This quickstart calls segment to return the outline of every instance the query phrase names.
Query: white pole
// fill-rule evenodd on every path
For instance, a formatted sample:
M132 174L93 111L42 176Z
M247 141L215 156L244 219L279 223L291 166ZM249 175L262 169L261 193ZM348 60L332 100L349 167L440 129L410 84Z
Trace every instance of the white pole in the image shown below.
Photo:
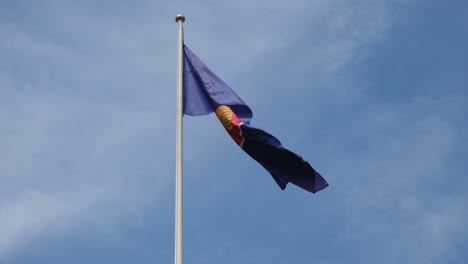
M183 256L182 252L183 240L182 232L183 224L183 193L182 195L183 187L183 111L183 46L183 24L186 18L182 15L176 15L176 21L178 24L178 36L177 59L177 91L176 136L176 186L175 209L175 264L182 264Z

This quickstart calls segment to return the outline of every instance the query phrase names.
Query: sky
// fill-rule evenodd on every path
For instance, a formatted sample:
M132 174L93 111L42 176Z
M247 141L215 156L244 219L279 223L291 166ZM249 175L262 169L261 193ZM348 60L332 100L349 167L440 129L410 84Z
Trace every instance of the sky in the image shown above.
M0 259L3 264L54 263L173 263L174 243L176 55L177 31L175 15L185 14L185 43L250 106L254 114L251 124L272 133L288 148L304 157L331 185L314 195L291 184L283 192L267 172L233 143L214 115L184 118L184 263L216 264L253 263L321 263L383 263L466 263L468 238L468 176L468 48L468 2L461 0L409 0L185 1L78 1L58 0L26 1L0 0Z

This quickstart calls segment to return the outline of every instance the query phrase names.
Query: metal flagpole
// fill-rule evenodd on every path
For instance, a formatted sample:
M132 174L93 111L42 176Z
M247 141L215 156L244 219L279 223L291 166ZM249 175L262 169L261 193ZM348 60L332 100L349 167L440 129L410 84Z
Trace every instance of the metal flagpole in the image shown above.
M176 186L175 209L175 264L182 264L182 249L183 243L182 237L183 220L182 222L183 214L183 197L182 193L183 189L183 145L182 147L183 139L183 63L183 24L186 18L182 15L176 15L176 21L178 24L178 36L177 59L177 93L176 134Z

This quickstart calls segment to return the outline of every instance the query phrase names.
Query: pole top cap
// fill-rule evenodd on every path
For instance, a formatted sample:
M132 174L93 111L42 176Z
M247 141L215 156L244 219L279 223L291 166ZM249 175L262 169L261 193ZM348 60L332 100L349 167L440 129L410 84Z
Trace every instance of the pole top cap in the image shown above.
M177 23L181 22L184 23L185 21L185 16L184 16L180 14L178 14L175 19Z

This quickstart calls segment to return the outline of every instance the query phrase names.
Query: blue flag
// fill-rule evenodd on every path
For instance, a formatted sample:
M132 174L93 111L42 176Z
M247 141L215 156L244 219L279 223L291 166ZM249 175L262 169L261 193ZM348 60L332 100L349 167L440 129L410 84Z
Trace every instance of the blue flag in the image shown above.
M250 156L263 166L272 176L281 189L285 189L286 185L290 182L306 190L314 193L323 189L328 186L326 180L305 161L298 155L283 147L277 138L262 130L251 126L252 111L236 93L207 67L188 47L184 46L184 82L183 91L184 95L183 102L184 114L192 116L206 115L214 112L228 133L239 146Z

